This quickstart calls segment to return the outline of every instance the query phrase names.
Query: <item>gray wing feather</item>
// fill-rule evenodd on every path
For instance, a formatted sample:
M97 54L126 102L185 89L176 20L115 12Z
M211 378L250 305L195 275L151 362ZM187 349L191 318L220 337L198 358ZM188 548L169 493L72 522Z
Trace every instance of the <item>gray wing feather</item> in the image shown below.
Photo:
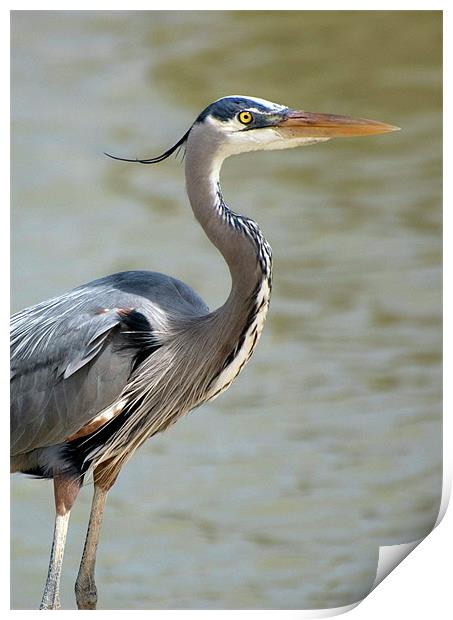
M84 365L88 363L93 359L101 352L112 329L118 326L120 322L120 318L117 309L108 311L108 317L98 326L99 321L92 320L88 323L83 324L86 332L87 330L87 341L80 340L80 350L71 352L71 358L65 361L61 369L63 373L63 378L66 379L79 370ZM89 339L89 333L94 330L93 336Z
M123 336L121 309L135 309L147 319L151 331L156 330L164 340L166 318L171 317L201 315L209 311L206 305L192 289L180 281L154 272L135 271L116 274L91 282L61 296L36 305L13 315L11 323L11 431L12 455L64 441L117 399L128 381L134 360L134 352L117 346Z

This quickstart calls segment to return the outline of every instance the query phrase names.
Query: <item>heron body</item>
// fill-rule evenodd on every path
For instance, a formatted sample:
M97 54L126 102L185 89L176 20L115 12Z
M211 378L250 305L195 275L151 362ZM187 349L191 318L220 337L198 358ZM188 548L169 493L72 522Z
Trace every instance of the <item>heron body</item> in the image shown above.
M23 310L12 317L11 444L12 470L55 480L56 522L50 562L41 608L59 608L59 582L69 514L86 473L93 473L94 495L87 536L76 586L77 605L81 609L95 609L97 600L94 571L97 543L106 497L124 463L146 439L166 429L181 416L226 390L252 355L263 328L271 294L272 256L270 247L255 221L231 211L223 198L219 178L222 162L230 155L253 150L272 150L312 144L337 136L379 134L396 129L383 123L346 117L293 111L285 106L250 97L234 96L221 99L204 109L186 134L170 149L158 158L130 160L149 165L163 160L181 147L185 147L186 188L193 212L209 239L224 257L231 275L231 291L224 305L212 312L193 289L175 278L149 271L129 271L111 275L81 286L65 294Z

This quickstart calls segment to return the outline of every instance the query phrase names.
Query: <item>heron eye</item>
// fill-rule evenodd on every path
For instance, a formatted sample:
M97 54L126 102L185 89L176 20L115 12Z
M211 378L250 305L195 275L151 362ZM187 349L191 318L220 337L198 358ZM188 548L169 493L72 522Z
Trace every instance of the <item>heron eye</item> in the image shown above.
M243 111L238 114L238 118L241 123L245 125L246 125L250 124L253 120L253 115L248 111Z

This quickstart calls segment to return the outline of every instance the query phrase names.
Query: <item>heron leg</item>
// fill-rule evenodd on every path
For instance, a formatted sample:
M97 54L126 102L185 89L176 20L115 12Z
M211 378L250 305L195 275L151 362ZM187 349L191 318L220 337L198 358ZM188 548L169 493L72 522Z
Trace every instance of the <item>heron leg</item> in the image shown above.
M106 481L100 474L99 467L94 473L94 491L89 521L85 543L79 570L75 585L76 600L78 609L88 609L92 610L96 609L97 601L97 590L95 582L95 568L96 554L107 496L117 477L119 470Z
M70 513L73 504L78 494L81 484L81 480L65 474L54 474L54 489L56 512L53 540L48 572L40 609L60 609L59 589L61 572Z

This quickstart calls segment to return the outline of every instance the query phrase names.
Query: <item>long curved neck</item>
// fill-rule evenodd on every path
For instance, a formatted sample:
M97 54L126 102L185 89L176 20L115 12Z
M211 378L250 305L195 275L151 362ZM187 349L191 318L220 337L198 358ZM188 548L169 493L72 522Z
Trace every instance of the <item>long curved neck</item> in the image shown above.
M186 186L189 199L195 216L210 240L218 249L224 258L230 270L232 286L228 302L237 304L251 296L264 279L270 283L272 264L270 248L256 223L231 211L224 201L220 188L219 175L225 154L216 142L215 138L194 128L189 135L186 153Z
M271 250L256 223L231 211L224 202L220 191L219 178L220 167L225 157L215 140L215 133L210 135L205 126L202 132L193 127L189 134L186 153L186 186L193 212L210 240L221 252L230 270L232 281L231 292L225 304L214 312L181 319L166 343L145 359L120 397L135 404L120 432L114 434L94 457L90 467L93 471L101 463L122 464L146 438L165 429L184 413L205 401L214 398L228 387L249 359L260 337L267 311L271 286ZM162 399L162 385L165 386L166 397Z

